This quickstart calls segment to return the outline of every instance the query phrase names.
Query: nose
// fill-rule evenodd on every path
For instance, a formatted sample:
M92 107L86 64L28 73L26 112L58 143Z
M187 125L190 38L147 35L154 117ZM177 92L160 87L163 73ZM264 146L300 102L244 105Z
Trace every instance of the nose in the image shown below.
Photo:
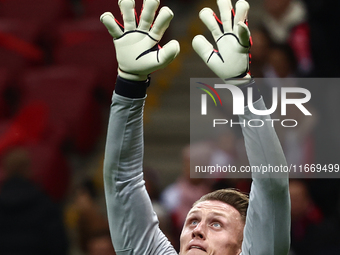
M192 233L192 238L197 238L202 239L204 240L206 236L205 233L204 227L201 221L193 230Z

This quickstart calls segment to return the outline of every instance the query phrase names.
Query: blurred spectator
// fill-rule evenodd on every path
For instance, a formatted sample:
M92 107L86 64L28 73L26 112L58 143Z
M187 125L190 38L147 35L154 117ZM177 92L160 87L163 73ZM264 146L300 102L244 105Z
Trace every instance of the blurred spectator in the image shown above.
M297 70L300 76L310 76L313 69L314 65L312 57L310 42L310 27L308 23L303 23L294 27L291 32L289 37L288 42L292 49L294 53L297 63Z
M338 40L338 35L336 31L338 31L338 20L340 5L340 1L326 0L321 1L317 0L303 0L308 10L308 22L310 26L310 37L311 49L314 67L312 75L315 77L339 77L339 67L340 51L333 47L334 42Z
M301 111L296 108L296 106L291 104L286 106L287 112L286 118L296 120L298 124L295 128L282 128L279 133L288 164L292 164L298 166L302 164L308 164L315 163L315 143L314 145L315 138L314 131L316 126L318 122L318 112L309 102L304 104L304 105L312 115L310 116L305 116ZM290 93L289 98L298 98L300 95L297 93Z
M290 190L291 202L292 234L292 249L298 254L310 254L309 247L311 246L305 240L308 234L313 234L310 232L310 228L321 223L323 217L319 209L315 205L312 200L310 196L306 185L303 181L297 180L291 180L289 190Z
M81 249L84 253L88 253L90 248L89 243L91 239L95 243L96 239L92 239L99 233L104 233L110 230L109 229L107 218L101 211L101 209L96 200L97 194L92 182L93 181L84 181L81 186L76 192L76 196L74 202L75 208L78 214L78 219L76 223L77 232L79 240L79 244ZM98 246L100 246L101 241L98 241ZM97 246L94 243L93 246Z
M272 41L279 44L287 42L291 29L297 25L302 23L306 21L306 17L307 13L305 8L302 2L297 0L276 0L278 1L264 0L264 7L265 11L263 15L263 25L267 30Z
M145 186L146 188L152 203L153 208L158 218L159 222L159 226L162 231L167 237L171 243L175 243L177 239L173 234L171 222L171 216L167 210L163 205L160 200L160 191L161 193L160 184L160 177L155 169L148 167L144 167L143 173L144 175Z
M116 255L115 251L113 247L109 231L102 231L92 235L89 239L87 245L87 255Z
M195 178L190 178L190 159L194 162L195 165L208 165L210 156L210 147L203 143L201 144L186 146L182 151L183 166L181 175L174 183L169 186L162 192L161 197L162 203L170 213L174 229L174 235L179 241L179 236L187 214L195 201L205 194L211 191L209 179ZM173 243L174 247L178 249L178 243Z
M325 219L320 209L316 206L311 197L307 186L305 182L294 178L290 183L291 208L292 226L291 233L292 237L291 242L291 248L294 253L292 254L303 255L307 254L312 255L339 254L339 231L338 229L339 225L338 221L327 219Z
M310 28L307 22L307 11L303 3L298 0L279 0L275 1L265 0L264 5L265 11L262 20L263 26L267 32L272 43L277 44L289 44L296 59L297 63L297 69L300 75L305 76L309 75L311 73L313 66L310 44Z
M150 167L144 167L143 174L144 172L144 177L145 185L149 195L152 202L157 202L159 201L160 191L160 176L159 176L157 171L154 169Z
M252 66L255 65L255 70L266 79L262 80L258 83L264 96L266 103L269 108L272 104L272 92L271 88L275 87L279 88L288 86L293 87L298 87L300 79L293 79L299 76L297 68L297 62L293 51L289 44L271 44L267 52L261 47L261 43L268 46L269 42L265 32L260 30L255 30L255 40L260 43L260 47L255 47L255 52L253 52L255 59ZM318 120L317 110L309 103L304 105L312 114L312 116L306 116L292 104L287 105L287 112L286 119L295 119L298 123L297 127L290 129L277 125L277 132L283 146L288 163L296 165L310 163L314 163L314 136L313 132ZM288 98L299 97L299 93L290 93ZM281 111L278 109L276 113ZM279 103L279 108L281 104Z
M251 50L251 73L253 77L259 78L263 78L265 74L263 74L266 63L267 63L268 53L270 45L270 40L265 30L261 29L255 29L251 31L251 32L253 43Z
M245 151L241 151L239 147L239 141L233 129L229 128L224 128L225 130L222 134L218 135L213 141L211 149L211 156L209 165L213 166L217 165L222 166L239 166L239 164L243 165L248 164L242 161L243 156L242 153L245 153ZM247 187L248 180L245 178L243 179L229 178L228 173L212 173L213 178L212 189L214 190L228 188L235 188L244 192L250 191Z
M61 212L57 205L54 204L47 195L40 190L35 183L30 180L31 174L30 163L30 159L27 151L21 148L13 148L3 156L3 168L5 172L5 179L0 191L0 254L5 255L19 254L26 255L39 255L54 254L58 255L67 254L68 245Z
M265 68L264 75L265 78L283 78L296 77L296 60L293 52L289 45L285 44L279 45L274 45L270 47L268 53L267 64Z
M284 119L289 120L296 120L296 127L292 128L288 128L281 125L276 125L276 130L284 151L288 163L297 166L304 164L308 164L315 163L315 130L319 122L319 111L309 102L303 104L306 109L312 114L307 116L293 104L286 104L286 114ZM274 87L280 88L283 87L299 87L299 85L307 85L305 84L300 84L301 79L285 77L276 77L274 76L270 78L286 78L284 79L265 79L265 86L262 87L266 94L266 102L268 106L272 106L272 90L267 88ZM282 119L281 110L281 100L279 96L278 101L278 109L272 114L274 119ZM297 173L292 177L305 177L303 178L311 177L311 173ZM297 98L301 98L301 93L289 93L288 98L292 99ZM289 66L286 65L288 71Z
M236 152L235 148L236 140L235 134L231 128L226 128L224 133L218 135L214 141L212 148L211 156L209 165L234 165L235 163ZM225 178L225 176L221 176L221 178Z

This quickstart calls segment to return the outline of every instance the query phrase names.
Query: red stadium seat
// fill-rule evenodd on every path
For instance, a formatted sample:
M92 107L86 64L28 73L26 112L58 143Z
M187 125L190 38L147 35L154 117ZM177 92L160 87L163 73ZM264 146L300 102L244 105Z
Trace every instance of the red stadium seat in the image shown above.
M8 19L0 18L0 57L1 55L0 67L5 67L10 69L16 74L22 70L23 68L37 64L42 63L44 58L44 54L42 50L36 44L39 36L40 30L39 26L35 22L25 21L17 19L7 18Z
M88 17L94 17L98 19L103 12L109 11L115 14L118 13L119 15L119 11L118 6L116 1L96 0L82 0L82 4L84 9L84 15Z
M42 102L31 102L20 109L17 115L10 120L6 122L2 122L3 126L2 124L0 135L0 156L9 149L13 147L25 145L30 144L36 144L42 141L44 133L46 133L48 110L46 104Z
M57 64L71 64L81 66L94 67L100 72L101 86L102 87L110 99L117 73L117 63L116 65L114 46L112 40L104 25L100 22L98 18L91 18L70 22L65 22L61 24L57 30L58 40L58 44L54 52L54 59Z
M55 40L54 36L54 32L55 28L60 21L73 15L71 6L70 1L66 0L2 0L0 3L0 16L6 18L17 19L21 20L25 22L33 22L39 26L40 42L45 47L49 47Z
M10 125L10 123L11 122L7 121L2 120L1 122L0 120L0 140L1 138L1 137L8 129ZM0 189L2 184L2 183L5 179L6 176L5 175L4 170L2 165L3 161L4 160L0 160ZM2 159L3 154L2 156L1 150L0 153L0 158Z
M101 122L99 105L94 98L93 90L96 86L97 80L97 74L95 70L91 68L84 68L73 66L55 66L51 67L41 68L25 72L22 79L23 101L23 106L32 102L43 102L47 105L49 118L48 121L48 127L45 139L51 143L59 145L66 140L71 142L75 149L80 152L87 152L92 149L100 133Z
M9 114L10 110L9 111L9 106L6 101L5 95L6 91L9 87L9 72L8 70L4 68L0 68L0 120L2 120L6 118Z
M84 15L88 17L94 17L98 19L102 13L106 12L110 12L120 21L122 20L120 16L120 10L118 6L118 1L97 0L82 0L82 4L84 8ZM135 8L137 11L139 14L142 6L143 0L135 0Z
M56 202L62 202L66 195L69 187L71 176L70 166L65 157L58 148L49 145L49 144L40 143L38 144L22 144L18 146L12 146L6 149L24 148L28 153L30 160L30 169L32 174L31 176L32 180L36 183ZM2 183L6 178L2 163L4 162L0 160L0 189ZM0 123L0 134L5 129L11 125L8 123ZM0 154L0 157L4 157L5 154Z
M33 102L24 106L12 120L4 121L0 122L0 158L2 158L8 151L17 147L27 148L31 159L31 167L33 178L46 192L49 195L56 201L59 202L63 199L67 191L70 178L70 168L63 154L61 154L61 150L54 144L43 140L46 135L47 129L47 104L39 102ZM2 161L0 159L0 184L6 177L1 165Z
M69 164L66 159L64 155L56 148L47 144L39 144L35 145L27 146L32 162L31 168L33 173L33 179L53 200L57 202L61 202L66 196L68 191L71 178L71 171Z
M20 19L26 21L34 21L40 24L44 24L48 26L53 22L55 22L59 19L64 17L68 15L70 10L70 1L64 0L9 0L2 0L0 3L0 14L2 17Z

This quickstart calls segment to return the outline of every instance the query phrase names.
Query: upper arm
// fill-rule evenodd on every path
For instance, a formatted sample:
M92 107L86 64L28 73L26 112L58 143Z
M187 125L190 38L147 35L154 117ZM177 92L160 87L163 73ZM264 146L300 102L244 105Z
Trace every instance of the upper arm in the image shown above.
M258 255L263 254L283 255L288 253L290 244L290 202L288 184L288 173L270 173L268 172L264 174L260 173L253 173L253 181L250 194L250 199L244 232L244 239L242 249L242 254L254 254ZM286 161L281 146L271 122L264 121L264 126L255 128L247 127L242 127L249 161L251 166L286 166ZM253 119L269 119L269 116L258 116L246 111L246 115L239 117L246 120ZM253 105L258 109L265 108L262 98Z
M117 254L133 255L146 254L176 254L168 240L159 228L157 217L153 210L152 204L145 187L143 177L143 109L144 99L131 99L115 95L114 94L109 121L105 152L104 167L104 181L107 210L112 241Z

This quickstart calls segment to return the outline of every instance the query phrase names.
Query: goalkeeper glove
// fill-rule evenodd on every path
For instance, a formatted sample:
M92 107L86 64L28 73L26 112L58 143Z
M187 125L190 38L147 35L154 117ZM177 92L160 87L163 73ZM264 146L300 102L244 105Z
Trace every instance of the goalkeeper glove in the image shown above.
M179 44L176 40L169 41L162 49L158 43L168 27L173 16L173 12L167 7L161 8L153 24L155 13L159 5L159 0L145 0L139 23L135 16L135 12L134 8L135 4L134 0L119 0L118 3L123 17L124 27L120 26L116 21L112 13L106 12L100 16L100 20L106 27L112 36L116 51L116 55L118 63L118 72L119 76L127 80L140 81L146 80L149 74L168 65L178 54L180 50Z
M217 0L218 7L220 12L221 20L219 20L214 12L209 8L203 8L199 14L199 17L211 32L214 39L217 45L218 50L215 50L212 45L204 36L200 35L195 36L192 42L192 46L197 53L214 73L224 81L236 85L248 83L251 77L249 73L249 52L251 44L250 36L250 32L246 23L247 16L249 8L249 4L243 0L239 0L236 4L236 12L235 16L230 0Z

